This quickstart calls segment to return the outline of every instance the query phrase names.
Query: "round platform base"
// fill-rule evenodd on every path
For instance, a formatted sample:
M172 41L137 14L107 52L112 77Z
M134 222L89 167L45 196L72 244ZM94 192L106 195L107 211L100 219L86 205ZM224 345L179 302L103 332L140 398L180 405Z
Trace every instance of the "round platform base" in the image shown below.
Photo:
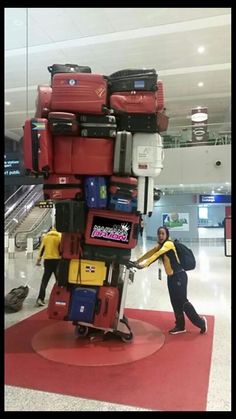
M49 326L44 328L34 335L31 343L33 348L38 354L47 359L52 361L70 365L85 366L101 366L118 365L128 363L142 359L149 356L160 349L164 345L165 335L158 328L141 320L129 319L129 324L133 333L134 337L132 342L128 343L123 342L119 337L113 337L104 340L99 335L93 339L86 337L79 338L75 336L75 326L70 322L57 321Z

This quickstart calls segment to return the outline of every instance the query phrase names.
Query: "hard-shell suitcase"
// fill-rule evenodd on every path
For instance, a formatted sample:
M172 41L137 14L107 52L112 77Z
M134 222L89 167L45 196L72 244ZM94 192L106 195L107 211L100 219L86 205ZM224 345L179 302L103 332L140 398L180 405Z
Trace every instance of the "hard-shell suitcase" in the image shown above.
M60 286L56 284L54 284L50 296L47 310L49 319L63 320L67 320L69 307L70 299L70 291L65 287Z
M92 175L111 175L113 171L113 164L114 144L115 140L110 138L96 138L74 137L54 136L54 172L58 174L64 173L65 174Z
M48 115L49 127L51 131L54 135L78 135L79 133L79 125L75 114L71 113L61 112L50 112Z
M137 133L133 135L133 143L132 164L132 168L134 175L139 176L150 176L155 177L159 175L163 167L164 154L162 142L162 137L158 133L148 134L141 133Z
M158 131L157 122L157 117L156 113L148 114L142 114L124 113L120 113L116 115L117 119L117 124L118 130L126 130L132 133L144 132L147 133L154 133Z
M24 130L23 142L24 164L25 169L30 172L39 173L51 173L53 170L53 150L52 137L48 127L48 123L47 119L37 118L33 118L25 121Z
M112 210L118 211L131 212L136 212L137 208L137 179L133 177L123 177L113 176L110 178L109 195L109 201L108 208Z
M71 284L76 284L86 286L84 285L95 286L102 286L106 278L107 268L104 261L99 261L83 259L77 260L79 259L71 259L69 263L68 278L68 282Z
M73 289L71 293L71 298L68 317L68 320L85 322L92 323L94 318L96 301L97 297L97 288L91 288L93 287L86 288L82 287L78 287Z
M137 243L139 224L139 215L107 210L95 209L89 209L87 218L85 236L85 243L88 244L115 247L127 249L131 249L135 247Z
M129 249L118 248L102 246L83 244L82 248L82 252L83 258L95 260L99 260L111 263L114 262L126 265L129 261L131 257L131 250Z
M153 211L154 205L154 179L151 177L138 177L138 198L137 211L142 214L148 214L148 216L151 216Z
M164 108L164 90L163 81L159 80L158 79L157 86L156 97L157 107L156 111L162 111Z
M169 119L165 114L161 112L157 112L157 128L159 133L167 131L168 127Z
M63 199L76 199L78 200L82 198L83 194L82 185L82 181L79 176L69 175L61 175L51 174L44 180L43 189L44 195L44 199L60 200Z
M72 74L60 73L62 74L54 74L52 81L52 94L51 109L54 111L63 111L93 114L102 114L106 112L107 108L107 79L101 75L95 74L76 73Z
M128 113L141 114L151 114L157 112L157 103L156 92L130 91L132 92L116 92L110 96L110 108L114 110L115 114L122 112Z
M79 233L62 233L60 246L61 254L62 258L67 259L78 259L81 257L82 251L81 243L82 235Z
M107 286L103 286L99 288L97 299L97 303L93 325L94 327L103 328L110 328L114 327L114 321L115 323L118 308L119 298L119 290L115 287Z
M51 80L55 74L62 73L91 73L91 68L88 66L82 66L75 64L53 64L52 66L48 66L48 70L51 74Z
M132 171L131 167L132 157L132 135L130 132L124 131L118 131L116 136L115 143L114 159L113 172L122 175L131 175Z
M55 207L56 211L55 212L55 219L56 229L60 232L69 232L73 233L78 232L83 233L85 228L85 202L83 201L67 200L64 200L56 202Z
M157 87L157 75L155 69L130 69L125 69L112 74L109 77L109 91L111 95L113 92L132 91L137 91L139 90L144 91L156 91Z
M79 115L78 118L79 124L81 128L80 135L84 137L112 137L112 138L116 136L117 125L116 124L116 119L114 115Z
M87 176L89 177L85 177L84 181L85 197L87 205L90 208L106 208L107 204L107 183L105 177L99 176Z
M35 114L35 118L47 118L48 114L50 111L51 107L51 103L52 89L50 86L46 85L39 85L37 89L37 97L35 102L36 110Z
M58 286L65 287L67 287L69 283L68 280L69 271L70 263L71 259L60 259L58 264L57 273L57 282Z

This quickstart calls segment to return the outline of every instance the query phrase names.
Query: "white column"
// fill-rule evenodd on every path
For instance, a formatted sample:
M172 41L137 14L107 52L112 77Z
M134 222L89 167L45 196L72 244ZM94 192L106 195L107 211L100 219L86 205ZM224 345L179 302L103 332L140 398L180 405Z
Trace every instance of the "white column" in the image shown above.
M26 249L27 258L33 258L33 238L29 237L27 239L27 251Z
M15 256L15 238L11 237L10 239L9 237L8 248L8 254L9 258L14 258Z
M52 226L53 228L55 225L55 205L53 205L53 207L51 211Z

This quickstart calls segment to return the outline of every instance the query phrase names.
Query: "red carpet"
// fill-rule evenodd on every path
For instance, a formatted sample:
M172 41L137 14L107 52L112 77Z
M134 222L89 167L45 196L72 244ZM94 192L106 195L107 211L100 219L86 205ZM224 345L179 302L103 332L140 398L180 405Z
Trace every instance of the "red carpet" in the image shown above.
M208 321L208 335L200 335L198 330L187 321L186 326L189 333L172 336L166 333L173 323L173 313L142 310L126 309L125 313L128 318L142 321L148 323L162 330L165 335L164 345L157 351L144 358L120 365L102 366L82 366L68 365L46 359L33 350L32 345L33 337L43 329L56 322L47 318L46 309L9 328L5 332L5 384L16 386L103 401L128 405L155 410L170 411L205 411L206 407L212 348L214 321L214 316L206 316ZM130 349L134 343L126 343L116 341L122 351L123 345L128 345Z

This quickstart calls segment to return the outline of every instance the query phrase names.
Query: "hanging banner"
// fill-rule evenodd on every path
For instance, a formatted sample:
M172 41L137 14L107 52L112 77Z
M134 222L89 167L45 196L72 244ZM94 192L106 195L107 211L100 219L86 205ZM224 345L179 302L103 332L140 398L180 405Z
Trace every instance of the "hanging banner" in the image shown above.
M191 122L192 120L192 142L204 142L208 141L208 134L207 130L208 118L208 108L206 107L198 107L192 109Z

